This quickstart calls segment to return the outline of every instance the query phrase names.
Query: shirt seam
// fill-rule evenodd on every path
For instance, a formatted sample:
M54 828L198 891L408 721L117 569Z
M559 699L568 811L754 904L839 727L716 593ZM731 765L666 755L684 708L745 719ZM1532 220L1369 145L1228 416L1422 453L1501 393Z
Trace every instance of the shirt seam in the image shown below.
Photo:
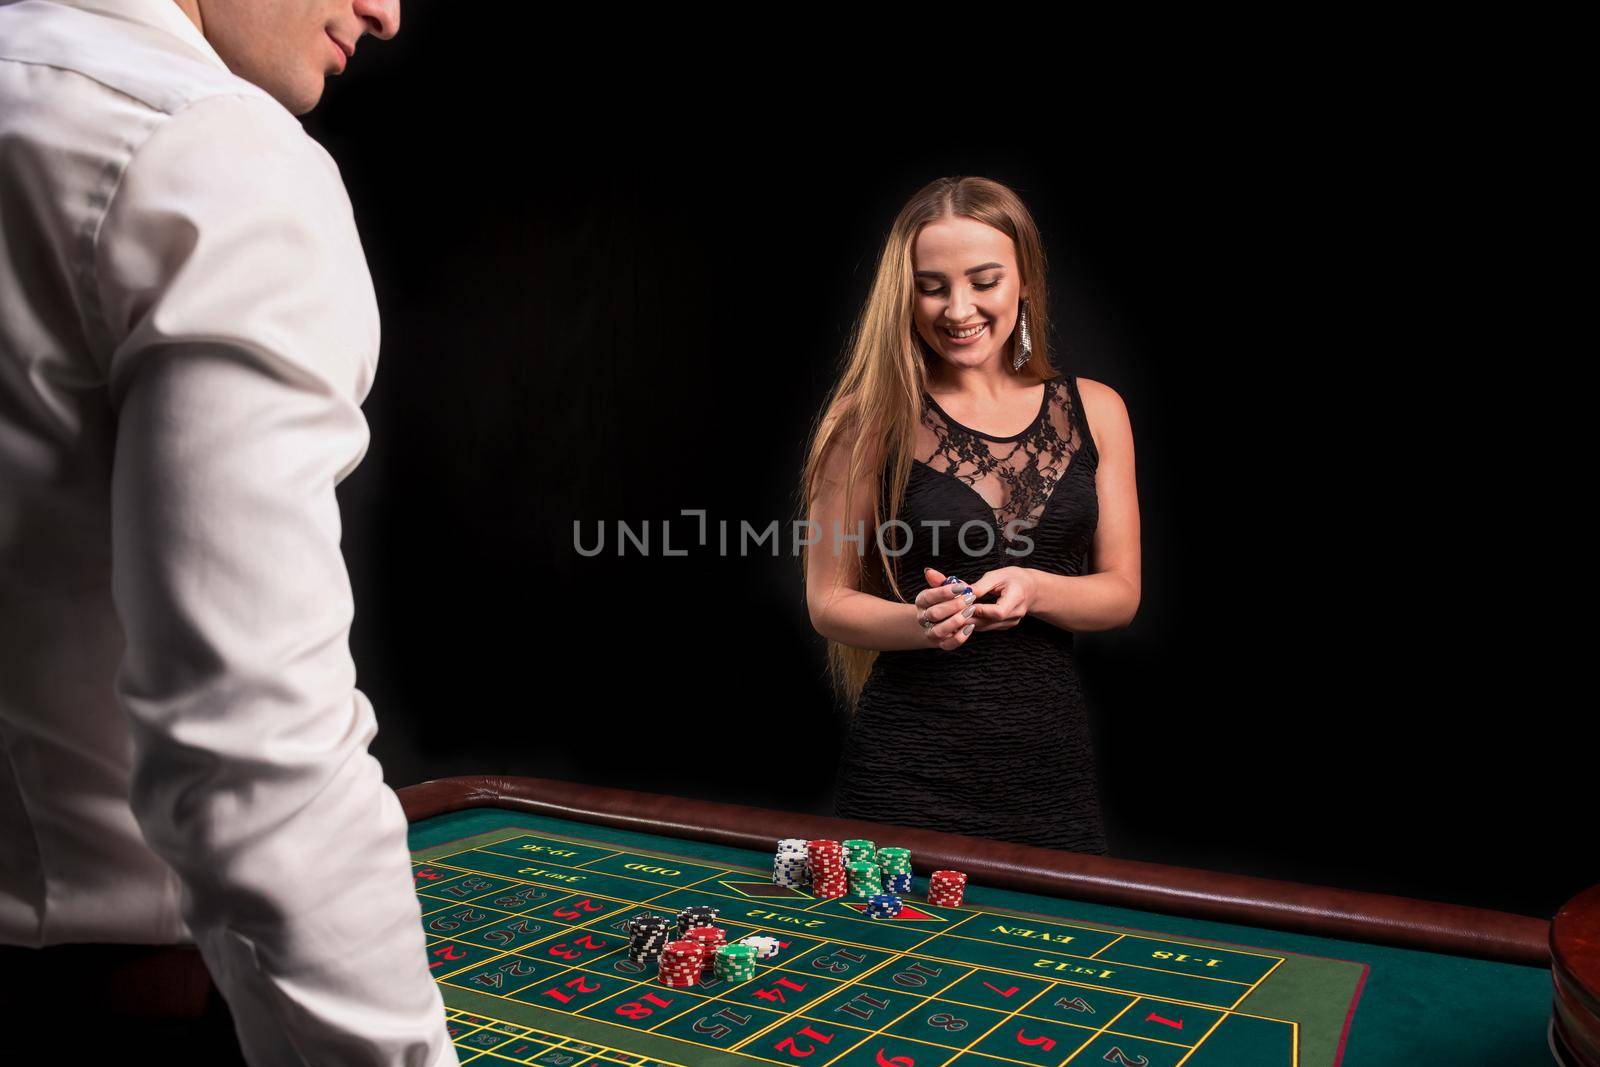
M88 71L38 59L0 54L0 61L43 68L77 76L125 99L133 102L157 114L172 116L183 110L193 103L216 96L252 96L249 92L241 91L211 94L186 100L183 106L173 110L168 110L153 103L149 100L116 86Z
M209 94L186 101L183 106L172 111L151 108L152 113L165 117L153 123L137 143L129 146L127 157L109 178L109 185L97 188L95 195L100 201L98 210L80 238L82 262L78 265L79 278L83 281L88 305L85 309L94 328L109 348L114 348L116 343L106 319L97 262L101 231L125 183L126 175L155 134L199 103L220 99L261 101L253 93L240 91ZM110 353L108 349L104 370L110 372ZM102 83L88 75L83 75L90 80ZM108 86L114 92L121 92ZM137 101L149 107L144 101Z

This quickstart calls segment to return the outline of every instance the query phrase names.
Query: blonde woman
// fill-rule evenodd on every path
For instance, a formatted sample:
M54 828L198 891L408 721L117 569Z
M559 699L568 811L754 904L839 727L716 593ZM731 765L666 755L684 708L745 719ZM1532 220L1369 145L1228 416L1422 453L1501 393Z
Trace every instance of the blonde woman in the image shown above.
M817 421L801 486L815 536L803 559L810 621L828 641L832 677L853 711L836 788L836 814L1099 854L1107 851L1091 738L1073 653L1073 633L1128 626L1139 606L1141 559L1132 434L1119 394L1101 383L1056 372L1049 355L1045 255L1030 213L1012 190L990 179L943 178L921 189L901 210L887 238L866 305L854 328L842 374Z

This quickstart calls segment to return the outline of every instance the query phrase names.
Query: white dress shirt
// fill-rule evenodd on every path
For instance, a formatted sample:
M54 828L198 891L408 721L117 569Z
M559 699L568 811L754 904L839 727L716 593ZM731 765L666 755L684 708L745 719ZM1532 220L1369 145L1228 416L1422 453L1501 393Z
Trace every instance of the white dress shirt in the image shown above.
M0 7L0 943L36 947L68 942L196 943L233 1012L243 1048L252 1064L455 1065L411 883L404 814L368 749L377 727L348 650L354 602L342 556L336 486L364 457L369 431L359 407L373 381L380 342L376 301L347 195L333 160L269 94L234 75L172 0L25 0Z

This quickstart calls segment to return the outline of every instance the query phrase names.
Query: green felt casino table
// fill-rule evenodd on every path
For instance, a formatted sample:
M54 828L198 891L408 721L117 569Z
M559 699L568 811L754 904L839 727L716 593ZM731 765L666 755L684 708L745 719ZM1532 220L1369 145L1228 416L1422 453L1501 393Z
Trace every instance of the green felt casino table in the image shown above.
M1337 1064L1547 1064L1552 1062L1549 923L1501 913L1058 852L921 831L530 779L451 779L399 791L412 821L413 866L428 951L462 1062L481 1064L795 1064L890 1067L1117 1064L1127 1067L1326 1067ZM894 919L869 919L860 900L821 900L771 882L772 848L781 837L864 838L911 847L917 875L905 910ZM688 989L663 986L651 966L629 961L623 921L643 910L667 917L696 903L714 906L730 941L754 932L779 938L780 952L745 983L708 979ZM927 872L947 866L971 876L961 908L935 907L925 902Z

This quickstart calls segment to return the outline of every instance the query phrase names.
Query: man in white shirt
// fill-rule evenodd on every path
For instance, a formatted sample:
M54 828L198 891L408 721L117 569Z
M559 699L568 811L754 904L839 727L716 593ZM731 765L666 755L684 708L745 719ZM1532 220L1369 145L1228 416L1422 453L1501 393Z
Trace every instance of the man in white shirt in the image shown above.
M196 944L232 1012L240 1046L251 1064L456 1064L427 960L399 805L367 748L377 728L347 647L354 604L341 553L336 486L365 455L369 431L359 407L374 377L380 340L376 301L347 196L333 160L297 123L365 34L388 39L399 30L398 0L24 0L0 6L0 942L49 957L75 943Z

